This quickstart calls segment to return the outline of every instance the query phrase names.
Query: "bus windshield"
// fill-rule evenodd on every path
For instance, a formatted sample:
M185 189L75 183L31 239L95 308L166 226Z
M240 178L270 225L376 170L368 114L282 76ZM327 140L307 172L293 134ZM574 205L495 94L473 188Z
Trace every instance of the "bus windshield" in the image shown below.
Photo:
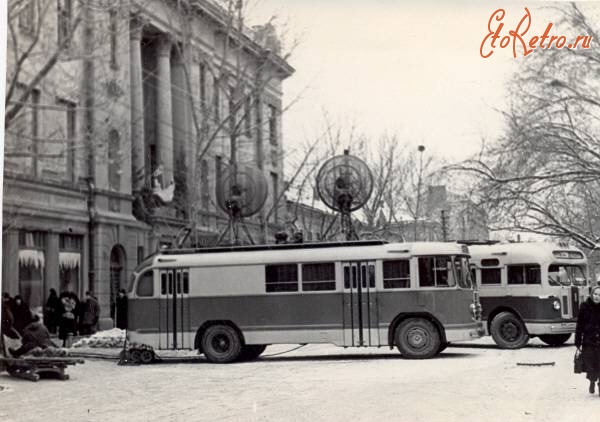
M469 269L469 263L467 257L460 257L456 256L458 257L454 257L454 264L458 283L460 288L472 289L471 277Z
M553 264L549 266L548 273L548 280L550 285L555 286L585 286L586 284L585 270L583 266L573 265Z

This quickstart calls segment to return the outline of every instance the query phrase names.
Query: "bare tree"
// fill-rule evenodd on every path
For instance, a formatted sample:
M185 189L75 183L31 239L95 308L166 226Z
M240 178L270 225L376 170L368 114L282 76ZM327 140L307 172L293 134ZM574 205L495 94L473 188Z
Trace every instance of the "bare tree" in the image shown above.
M525 61L509 87L513 106L505 114L508 128L505 135L484 149L478 156L451 167L479 176L479 200L486 205L494 229L516 230L551 236L568 238L585 247L592 248L600 235L600 214L597 207L600 194L600 103L598 77L600 67L599 42L591 13L593 8L586 10L574 3L553 8L560 18L558 25L563 33L579 35L584 34L593 36L591 49L556 49L537 52Z

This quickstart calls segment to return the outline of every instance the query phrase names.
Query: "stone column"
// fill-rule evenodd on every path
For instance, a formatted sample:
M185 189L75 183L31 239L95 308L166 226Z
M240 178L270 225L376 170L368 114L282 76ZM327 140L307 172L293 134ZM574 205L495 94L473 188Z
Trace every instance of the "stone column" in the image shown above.
M172 109L171 74L171 40L167 35L163 35L159 41L157 52L157 129L158 151L158 162L163 165L163 187L169 186L173 179L173 132Z
M139 18L135 17L130 20L130 85L131 105L130 109L131 117L131 142L132 184L132 192L139 192L144 185L145 149L144 122L143 77L141 42L144 22Z
M7 292L12 296L19 294L19 230L8 230L3 236L2 265L2 292Z
M42 296L45 300L48 296L49 289L54 288L59 295L61 293L59 277L60 272L59 265L59 240L60 236L59 233L52 232L48 232L46 239L45 252L45 273L44 277L45 281L44 291Z

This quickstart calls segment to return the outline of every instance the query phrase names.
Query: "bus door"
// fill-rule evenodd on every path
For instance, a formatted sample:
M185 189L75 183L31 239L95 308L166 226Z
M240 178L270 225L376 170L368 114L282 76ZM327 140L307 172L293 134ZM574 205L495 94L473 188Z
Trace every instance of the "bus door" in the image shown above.
M379 346L378 316L377 301L377 292L375 286L375 261L364 261L360 262L343 262L343 320L344 346Z
M159 312L159 349L172 349L193 348L193 344L190 343L190 312L188 296L189 296L189 269L159 269L160 289Z
M580 288L577 286L561 286L561 317L567 319L576 318L578 314L579 310L580 300Z

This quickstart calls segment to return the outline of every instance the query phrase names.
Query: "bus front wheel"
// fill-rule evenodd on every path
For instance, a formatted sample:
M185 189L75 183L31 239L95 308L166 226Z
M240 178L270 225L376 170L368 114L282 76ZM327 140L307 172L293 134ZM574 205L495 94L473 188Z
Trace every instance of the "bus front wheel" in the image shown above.
M571 334L553 334L549 335L539 335L540 340L550 346L557 347L563 345L571 336Z
M402 322L397 328L395 332L395 342L398 349L403 357L411 359L424 359L433 357L439 352L441 344L440 334L432 322L421 318L411 318Z
M501 312L493 318L491 325L491 334L495 342L500 348L509 349L516 349L521 348L526 345L529 339L529 336L523 322L514 314L510 312Z
M239 357L242 350L242 342L238 333L234 328L228 325L213 325L207 328L202 338L202 349L208 361L215 363L227 363L235 361Z

